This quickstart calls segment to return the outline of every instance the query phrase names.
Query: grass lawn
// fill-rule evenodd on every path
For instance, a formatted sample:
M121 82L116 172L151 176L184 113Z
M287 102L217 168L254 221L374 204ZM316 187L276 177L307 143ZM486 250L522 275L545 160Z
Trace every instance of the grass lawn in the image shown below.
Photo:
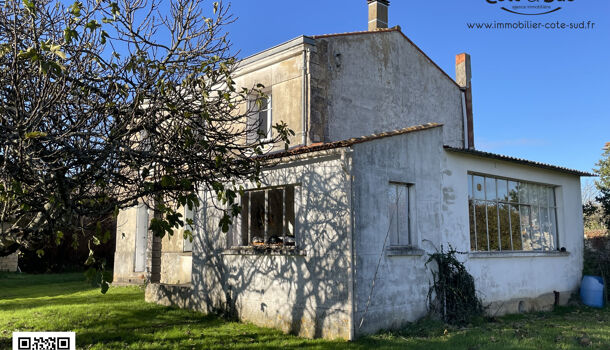
M462 329L446 327L435 321L424 321L411 325L400 332L384 333L362 339L352 343L341 341L309 340L283 334L277 331L242 323L228 322L217 317L145 303L142 289L138 287L114 287L105 295L87 285L82 274L33 275L0 273L0 349L11 349L12 331L76 331L77 348L92 349L181 349L268 348L285 349L301 347L324 349L360 349L371 348L394 349L530 349L534 350L553 349L610 349L610 309L596 310L584 307L562 307L550 313L537 313L507 316Z

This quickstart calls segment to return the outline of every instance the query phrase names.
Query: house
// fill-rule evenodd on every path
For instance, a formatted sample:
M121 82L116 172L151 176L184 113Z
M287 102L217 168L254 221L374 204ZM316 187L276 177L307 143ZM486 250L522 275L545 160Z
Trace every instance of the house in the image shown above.
M449 245L467 254L460 256L474 278L479 295L492 314L548 309L556 302L565 303L579 285L583 263L583 226L579 177L589 174L556 166L479 151L474 146L470 56L464 53L456 56L456 80L452 79L403 34L399 27L387 28L389 1L369 1L369 31L300 37L244 59L234 79L241 86L263 83L269 98L256 115L269 123L284 120L296 133L290 150L267 153L261 188L243 182L242 211L226 234L221 231L214 195L200 193L202 206L187 214L195 223L193 244L176 235L159 239L147 232L148 208L140 206L121 212L118 221L115 278L120 284L147 280L146 301L210 312L228 313L242 320L309 337L352 339L378 330L397 327L426 315L432 267L424 265L429 254Z

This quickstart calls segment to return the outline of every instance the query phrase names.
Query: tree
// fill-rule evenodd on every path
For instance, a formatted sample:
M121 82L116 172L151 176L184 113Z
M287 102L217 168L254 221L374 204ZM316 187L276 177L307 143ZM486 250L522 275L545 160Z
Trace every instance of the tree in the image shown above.
M596 182L596 186L599 191L599 195L596 198L600 205L602 209L603 213L603 221L605 225L607 230L610 231L610 148L606 148L600 160L597 164L598 168L594 170L599 177L599 178Z
M238 61L232 51L225 27L234 20L223 2L209 3L203 0L175 0L168 5L156 0L87 0L67 6L56 0L6 0L0 11L0 202L0 255L34 247L34 242L60 242L65 234L87 235L91 248L109 237L99 229L101 221L143 200L160 214L152 221L151 228L156 235L172 234L172 228L185 224L175 205L196 206L198 191L213 190L226 205L222 227L227 230L231 217L240 211L236 198L240 190L237 180L258 182L261 168L257 158L267 144L286 141L292 132L283 123L275 125L276 137L269 141L250 141L260 126L246 121L262 97L262 86L238 87L233 80ZM91 249L88 264L103 268ZM107 288L103 275L97 279Z

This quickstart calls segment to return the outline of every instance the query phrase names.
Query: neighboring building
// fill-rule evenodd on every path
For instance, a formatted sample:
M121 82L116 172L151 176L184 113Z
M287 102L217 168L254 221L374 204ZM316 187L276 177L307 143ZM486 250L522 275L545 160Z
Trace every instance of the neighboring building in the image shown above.
M474 279L480 296L493 314L545 309L554 304L556 290L563 304L578 287L583 263L583 225L579 177L590 174L554 166L474 150L470 57L464 53L456 57L456 81L450 78L397 28L386 29L388 1L369 1L369 31L297 38L243 60L235 81L244 87L262 82L270 98L256 116L269 123L284 120L296 133L291 150L268 153L261 189L243 182L247 190L241 200L243 211L226 235L218 226L220 215L210 194L201 192L202 207L190 214L196 225L192 246L179 234L160 240L147 232L148 212L144 206L122 212L119 217L114 279L123 283L148 280L145 300L208 312L230 312L240 319L309 337L352 339L378 330L397 327L426 315L431 272L425 264L429 254L449 245L468 254L461 256Z

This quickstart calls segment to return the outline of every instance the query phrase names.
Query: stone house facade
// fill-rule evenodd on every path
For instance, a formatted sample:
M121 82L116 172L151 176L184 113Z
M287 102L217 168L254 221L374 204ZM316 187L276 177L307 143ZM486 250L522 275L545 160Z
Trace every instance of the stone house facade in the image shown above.
M383 329L395 328L426 315L428 288L433 275L425 263L429 254L449 245L468 253L461 257L475 280L480 297L494 314L546 309L554 304L557 291L563 304L578 287L582 271L583 227L579 176L590 175L582 172L475 150L474 145L470 58L466 53L456 56L456 80L452 79L397 28L387 28L387 1L369 1L369 31L300 37L242 60L234 80L240 85L264 84L269 100L262 117L269 122L285 121L295 132L289 151L273 150L265 156L269 166L264 170L261 188L243 182L242 211L226 234L219 229L217 204L209 193L200 193L201 207L186 213L195 223L193 242L185 241L180 233L159 240L148 232L149 209L142 205L119 213L114 273L116 283L141 283L147 279L146 301L189 308L205 312L227 312L243 320L304 336L351 339Z

